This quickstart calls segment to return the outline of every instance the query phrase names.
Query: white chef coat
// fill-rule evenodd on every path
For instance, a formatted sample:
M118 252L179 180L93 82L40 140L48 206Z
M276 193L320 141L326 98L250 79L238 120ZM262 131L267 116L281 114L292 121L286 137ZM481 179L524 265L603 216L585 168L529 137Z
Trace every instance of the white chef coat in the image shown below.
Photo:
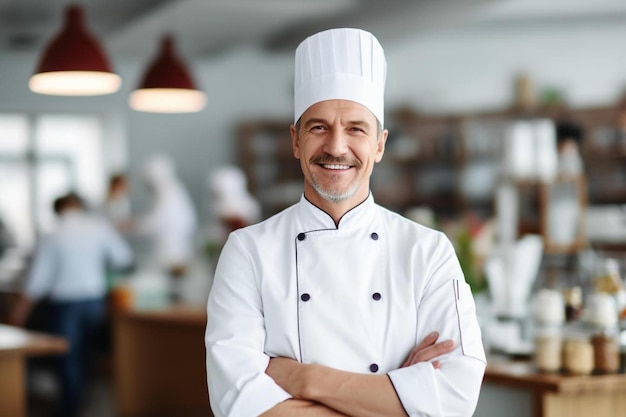
M48 294L53 301L74 301L100 298L106 295L106 273L107 265L117 268L129 267L133 259L130 247L110 224L103 219L88 214L79 210L68 210L61 215L55 231L42 237L39 243L27 278L25 292L28 297L36 300Z
M344 215L337 228L331 217L302 197L299 203L261 223L233 232L222 250L208 302L208 321L206 335L208 384L211 403L215 416L256 416L291 396L264 373L270 358L280 356L359 373L387 373L407 413L411 416L470 416L475 408L485 367L485 357L470 287L466 284L452 245L443 234L415 223L376 204L370 194L367 200ZM457 344L455 351L439 358L443 365L437 370L428 362L399 369L411 350L432 331L440 332L440 340L453 339Z
M162 182L155 186L156 190L152 207L146 214L139 218L137 229L142 234L148 236L152 239L152 252L150 261L166 269L187 264L193 259L195 252L194 239L197 222L197 217L192 201L183 185L177 180Z

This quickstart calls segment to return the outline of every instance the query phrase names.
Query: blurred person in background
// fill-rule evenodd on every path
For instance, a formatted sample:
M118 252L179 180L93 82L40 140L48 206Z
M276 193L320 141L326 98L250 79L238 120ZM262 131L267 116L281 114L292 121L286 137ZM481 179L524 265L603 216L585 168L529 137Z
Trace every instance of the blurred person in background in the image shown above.
M299 160L304 176L304 192L299 202L263 222L233 231L221 251L207 308L206 365L210 400L215 416L471 416L476 406L486 364L473 298L452 245L443 233L416 223L376 204L370 191L370 178L375 164L382 160L388 133L384 126L384 91L386 63L381 45L370 33L356 29L333 29L310 36L296 48L294 118L291 130L293 156Z
M208 227L205 238L207 252L212 257L219 253L229 234L234 230L257 223L261 218L261 207L258 201L248 192L246 176L239 167L229 165L216 168L209 176L208 181L210 196L210 209Z
M59 358L59 373L61 389L61 398L58 416L74 417L79 415L86 387L90 381L100 337L106 314L106 272L109 268L124 269L132 266L133 256L129 245L108 222L87 212L82 199L77 194L71 193L55 199L53 207L58 219L57 227L50 233L41 237L38 243L34 257L26 278L25 287L9 316L9 324L23 326L36 302L47 296L49 302L47 319L50 332L66 339L69 345L69 352Z
M16 243L13 235L9 229L0 217L0 259L2 259L5 251L10 248L16 245Z
M567 120L562 120L557 123L556 128L557 149L558 155L557 175L562 178L566 178L575 179L580 177L584 172L584 165L581 154L581 144L584 136L584 132L581 126L574 122Z
M233 166L225 166L219 168L212 174L210 183L213 199L213 206L215 214L219 222L224 228L225 238L232 231L255 223L259 221L261 217L261 208L258 202L249 192L247 186L247 181L244 173L239 167Z
M177 176L174 164L169 158L163 155L154 155L143 165L143 178L152 196L152 203L149 210L136 218L131 225L131 231L148 239L150 248L146 259L142 267L148 269L154 268L165 273L173 279L172 283L174 287L171 295L176 301L179 297L179 279L185 277L194 259L196 248L195 236L197 225L197 215L191 199L186 188Z
M109 183L106 197L104 205L105 214L114 225L122 228L130 220L131 214L131 208L129 194L129 189L128 180L125 174L121 173L117 173L112 175L109 179Z

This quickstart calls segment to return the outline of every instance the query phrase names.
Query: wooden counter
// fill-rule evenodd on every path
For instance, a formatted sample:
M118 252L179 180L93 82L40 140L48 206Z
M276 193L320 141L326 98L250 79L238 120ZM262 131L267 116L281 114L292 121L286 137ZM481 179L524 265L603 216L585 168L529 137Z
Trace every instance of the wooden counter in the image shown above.
M531 391L533 395L533 417L586 417L591 416L614 417L623 417L626 409L626 374L575 376L563 374L551 374L537 373L531 361L515 361L500 357L489 357L484 383Z
M206 311L204 307L173 306L162 309L142 311L130 310L116 312L113 316L113 331L116 410L122 416L211 416L206 379L204 336L206 321Z
M29 331L19 328L0 324L0 416L23 417L27 415L26 410L26 358L32 356L41 356L62 354L67 351L68 346L65 340L59 337Z

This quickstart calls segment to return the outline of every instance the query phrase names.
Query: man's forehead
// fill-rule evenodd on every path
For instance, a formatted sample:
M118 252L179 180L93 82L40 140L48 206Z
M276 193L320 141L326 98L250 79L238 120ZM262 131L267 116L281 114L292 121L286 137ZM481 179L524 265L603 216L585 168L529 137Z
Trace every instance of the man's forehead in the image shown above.
M376 124L376 119L371 110L359 103L352 101L335 99L337 100L328 100L316 103L311 106L303 113L301 121L304 123L317 120L330 122L339 119L343 123Z

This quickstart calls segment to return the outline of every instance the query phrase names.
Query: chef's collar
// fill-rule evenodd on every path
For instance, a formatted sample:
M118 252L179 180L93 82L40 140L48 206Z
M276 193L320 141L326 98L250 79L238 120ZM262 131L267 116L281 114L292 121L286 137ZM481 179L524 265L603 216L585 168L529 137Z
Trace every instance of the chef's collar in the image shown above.
M308 231L314 230L337 229L346 229L359 227L370 222L374 215L375 202L371 191L368 196L363 202L346 212L340 220L339 225L336 226L332 216L309 201L303 194L300 200L300 219L304 228Z

